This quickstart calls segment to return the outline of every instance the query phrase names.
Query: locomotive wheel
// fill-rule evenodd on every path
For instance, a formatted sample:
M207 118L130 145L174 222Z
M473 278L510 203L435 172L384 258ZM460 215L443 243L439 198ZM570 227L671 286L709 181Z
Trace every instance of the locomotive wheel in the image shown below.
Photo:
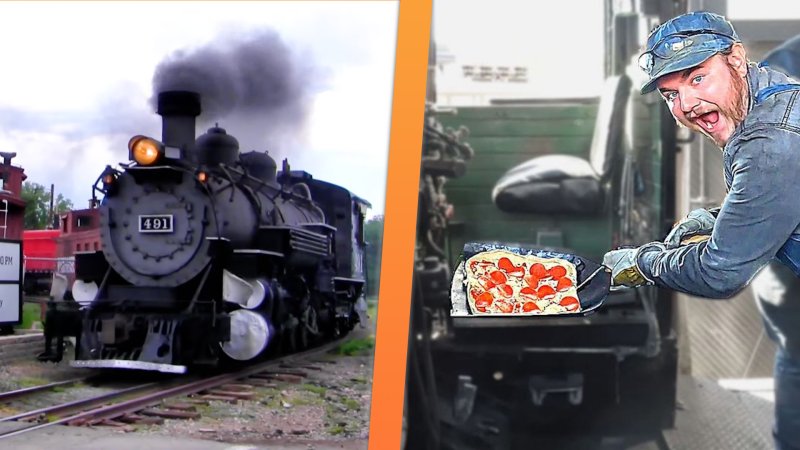
M298 343L302 351L310 347L316 339L316 337L319 333L318 318L317 309L310 305L309 306L304 313L300 324L298 325L297 330Z

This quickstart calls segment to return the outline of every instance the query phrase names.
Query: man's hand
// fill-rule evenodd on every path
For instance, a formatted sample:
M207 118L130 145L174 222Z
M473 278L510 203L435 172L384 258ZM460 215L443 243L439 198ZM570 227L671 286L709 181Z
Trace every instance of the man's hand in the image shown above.
M604 256L602 264L611 269L612 286L619 286L636 287L649 284L653 284L653 281L646 278L639 267L637 260L638 256L644 251L661 251L665 250L665 246L657 242L653 242L637 248L626 248L609 251Z
M637 287L646 284L647 280L643 276L639 270L636 263L636 256L639 248L629 248L610 251L604 255L603 264L611 269L612 286L618 286Z
M681 242L685 238L700 234L710 234L714 226L716 218L712 213L705 209L695 209L689 213L686 217L677 223L665 239L664 242L668 248L674 248L680 246Z

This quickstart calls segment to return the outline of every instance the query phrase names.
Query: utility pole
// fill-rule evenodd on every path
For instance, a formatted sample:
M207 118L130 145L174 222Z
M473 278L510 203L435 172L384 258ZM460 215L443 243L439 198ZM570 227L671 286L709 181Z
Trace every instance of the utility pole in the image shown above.
M52 229L53 227L54 201L54 184L51 183L50 196L50 206L47 224L46 228L48 229Z

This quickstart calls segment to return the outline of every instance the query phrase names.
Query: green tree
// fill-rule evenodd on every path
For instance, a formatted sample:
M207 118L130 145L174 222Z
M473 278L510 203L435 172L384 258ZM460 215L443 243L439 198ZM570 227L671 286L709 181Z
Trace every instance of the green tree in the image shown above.
M364 238L367 243L366 256L366 263L368 280L367 287L367 295L371 297L378 293L381 259L383 226L384 220L383 216L375 216L365 222L364 229Z
M44 186L37 183L27 181L23 183L21 197L26 203L24 222L25 229L45 229L49 225L48 221L50 205L50 193ZM71 210L73 207L71 200L64 198L62 194L58 194L54 203L54 214L60 214Z

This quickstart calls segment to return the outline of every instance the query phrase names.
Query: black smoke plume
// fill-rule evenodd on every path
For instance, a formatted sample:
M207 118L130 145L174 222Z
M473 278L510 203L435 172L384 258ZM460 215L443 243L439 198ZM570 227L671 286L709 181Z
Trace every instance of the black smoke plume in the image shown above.
M206 131L201 128L217 123L239 139L241 149L266 149L273 153L286 153L287 145L301 140L313 95L321 88L320 75L309 59L296 54L272 29L223 38L202 47L178 51L170 55L157 66L153 80L153 96L150 101L155 110L157 93L168 90L190 90L201 94L202 113L198 120L198 135Z

